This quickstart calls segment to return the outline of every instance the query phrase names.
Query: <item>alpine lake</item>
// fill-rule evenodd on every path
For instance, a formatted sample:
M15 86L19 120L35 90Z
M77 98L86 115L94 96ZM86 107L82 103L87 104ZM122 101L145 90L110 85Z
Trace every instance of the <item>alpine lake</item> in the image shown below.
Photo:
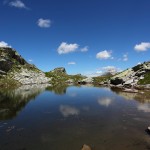
M0 92L0 150L81 150L83 144L86 144L90 146L92 150L150 150L150 136L146 130L150 123L150 95L148 90L143 93L130 93L124 92L118 89L112 89L105 87L97 87L90 85L75 86L73 85L60 85L53 87L44 84L42 85L30 85L22 86L16 89L11 90L1 89Z

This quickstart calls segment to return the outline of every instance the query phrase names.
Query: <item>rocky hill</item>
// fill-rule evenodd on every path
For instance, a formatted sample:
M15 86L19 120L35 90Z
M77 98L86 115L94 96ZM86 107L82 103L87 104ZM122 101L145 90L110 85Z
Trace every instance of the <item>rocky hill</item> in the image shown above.
M111 78L110 80L110 84L117 86L128 88L142 86L142 85L148 88L150 87L150 60L149 62L145 62L134 67L126 70L120 73L119 73Z
M37 67L33 65L28 63L25 59L21 57L22 56L18 54L17 51L11 48L5 47L7 48L3 47L5 48L0 48L0 85L4 83L1 82L10 81L22 84L37 84L48 83L50 80L50 78L45 77L45 73L44 73L37 68Z
M68 75L65 68L63 67L57 67L59 68L55 68L54 70L44 73L47 75L45 76L51 78L51 84L55 85L62 84L67 84L65 83L70 84L78 84L78 82L85 78L85 77L80 74L72 75Z

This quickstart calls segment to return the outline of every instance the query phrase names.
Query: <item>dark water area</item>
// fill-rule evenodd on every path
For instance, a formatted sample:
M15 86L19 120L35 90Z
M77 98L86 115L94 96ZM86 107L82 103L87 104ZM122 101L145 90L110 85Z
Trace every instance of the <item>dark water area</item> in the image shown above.
M32 86L23 86L14 90L0 90L0 150L81 150L82 145L86 144L91 146L93 150L150 150L150 136L145 130L150 124L150 95L148 91L143 94L131 93L126 93L119 90L102 87L84 86L69 86L65 85L61 86L51 87L47 85L34 85Z

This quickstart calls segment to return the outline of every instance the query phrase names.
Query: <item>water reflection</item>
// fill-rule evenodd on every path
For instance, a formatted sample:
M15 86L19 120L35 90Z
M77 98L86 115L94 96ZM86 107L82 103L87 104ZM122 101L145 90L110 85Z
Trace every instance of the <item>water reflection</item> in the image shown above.
M60 85L50 86L45 89L49 91L56 93L54 94L62 95L66 94L66 90L68 86L69 85L65 84L61 85L63 84Z
M99 100L98 98L98 103L99 105L107 107L112 103L112 99L108 98L100 98Z
M68 105L60 105L60 108L59 109L62 114L64 117L68 117L74 115L79 115L80 111L76 108Z
M68 96L72 97L76 97L77 95L78 94L74 92L70 92L69 91Z
M123 97L127 100L136 100L142 103L149 102L150 102L150 96L149 91L139 91L139 93L135 93L125 92L120 89L115 88L111 88L112 91L119 95Z
M13 90L0 90L0 120L10 119L14 117L18 114L18 112L22 110L25 106L31 99L35 99L37 95L38 95L45 90L45 88L49 86L48 84L44 84L42 85L25 85Z
M25 110L21 112L18 116L10 120L0 121L0 149L7 150L19 150L27 149L46 150L48 149L55 150L59 149L64 150L76 150L80 149L84 143L91 145L97 150L101 150L103 149L108 150L111 148L115 150L139 150L148 149L150 146L150 139L149 135L145 134L145 129L149 126L150 114L150 104L147 103L129 100L125 100L121 91L113 92L106 88L90 87L81 86L80 88L74 86L67 89L67 86L49 87L42 85L39 87L21 87L15 90L0 92L0 111L1 109L0 117L4 119L15 116L26 104ZM5 109L8 109L9 113L6 113L3 117ZM128 96L135 93L124 93ZM36 99L29 103L28 103L31 99ZM63 95L59 96L56 94L63 94ZM45 90L42 94L39 93ZM38 93L41 95L37 97ZM55 93L54 95L51 91ZM120 95L119 97L116 93ZM131 99L135 96L131 97Z

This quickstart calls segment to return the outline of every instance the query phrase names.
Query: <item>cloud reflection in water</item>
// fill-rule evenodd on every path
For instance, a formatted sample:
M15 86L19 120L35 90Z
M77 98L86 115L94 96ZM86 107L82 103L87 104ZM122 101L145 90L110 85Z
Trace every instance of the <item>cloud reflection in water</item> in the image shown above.
M68 117L74 115L79 115L80 112L77 108L69 106L70 105L60 105L60 108L59 109L62 114L64 117Z
M144 103L146 104L139 104L137 108L139 111L148 112L150 112L150 104Z
M99 105L107 107L112 103L112 99L108 98L99 98L101 99L97 99L99 100L97 101Z

